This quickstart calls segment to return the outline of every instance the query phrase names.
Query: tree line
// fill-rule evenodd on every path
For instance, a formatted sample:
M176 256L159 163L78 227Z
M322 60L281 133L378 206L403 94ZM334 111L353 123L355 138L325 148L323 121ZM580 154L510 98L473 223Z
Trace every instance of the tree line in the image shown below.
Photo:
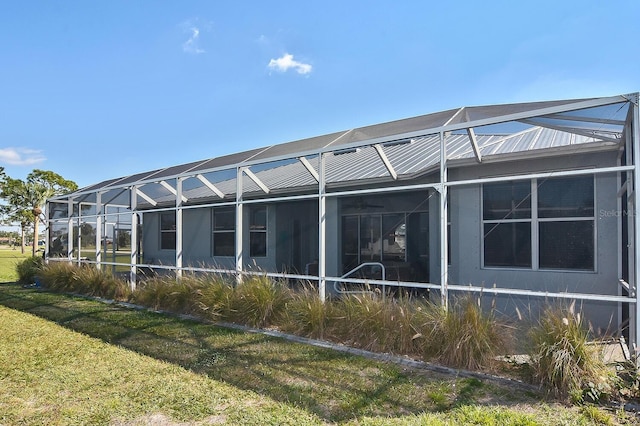
M20 225L23 251L25 242L25 235L28 231L33 230L32 256L35 256L38 248L39 223L44 223L45 217L44 207L48 198L72 192L78 189L78 185L74 182L66 179L52 171L35 169L27 175L26 180L11 178L5 172L4 167L0 167L0 198L4 203L0 205L0 223L4 225Z

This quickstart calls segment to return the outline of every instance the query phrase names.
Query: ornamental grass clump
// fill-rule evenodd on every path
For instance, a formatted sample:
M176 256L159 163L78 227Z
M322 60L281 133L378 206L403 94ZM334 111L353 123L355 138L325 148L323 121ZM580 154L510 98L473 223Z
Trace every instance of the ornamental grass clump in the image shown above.
M75 271L78 267L67 262L51 262L44 266L38 274L38 277L42 285L49 290L61 292L77 292L76 283L73 277Z
M76 292L88 295L124 301L128 299L131 294L130 283L116 277L109 272L103 271L98 269L92 265L82 265L80 266L75 266L71 278L73 282L72 286Z
M381 293L375 292L345 295L335 302L332 323L332 331L338 339L344 342L367 350L408 355L419 354L424 337L423 326L426 318L425 314L430 308L430 303L425 300L411 297L405 294L401 294L395 297L384 297Z
M432 358L445 365L453 367L474 370L491 368L497 355L505 355L511 334L511 329L495 317L493 310L487 312L483 310L480 304L480 300L469 296L465 296L453 301L448 310L436 306L427 313L428 318L425 327L426 338L424 342L423 353L426 358Z
M556 307L548 309L541 316L537 325L531 328L529 335L531 343L531 363L534 379L551 393L560 398L570 397L574 402L582 402L584 395L590 395L590 399L599 399L602 394L607 392L609 385L608 373L600 355L597 346L589 343L589 332L583 321L581 313L574 313L574 303L567 309Z
M287 300L284 312L279 322L279 325L283 331L306 337L320 339L331 337L331 322L335 315L334 304L329 301L324 302L320 299L317 288L308 283L295 291L291 292L291 298Z
M178 279L174 276L155 276L140 283L137 288L133 293L131 298L134 303L140 304L158 310L165 310L170 312L188 314L200 312L200 306L197 299L200 291L204 285L201 280L188 276L182 277Z
M276 323L283 313L287 301L290 297L290 291L285 282L275 280L263 275L253 275L244 277L243 281L235 287L235 290L230 311L230 320L242 324L254 327L265 327Z
M131 293L129 284L123 280L119 279L108 272L102 271L91 265L76 265L66 261L64 262L52 262L46 265L43 265L37 275L42 285L48 289L54 291L75 293L108 298L119 300L128 300Z
M199 310L199 315L213 321L226 321L230 319L231 315L231 311L235 295L235 290L231 282L218 275L210 274L204 274L196 278L199 282L198 288L195 293L196 295L196 304Z
M388 305L384 302L380 294L372 293L348 294L342 296L335 303L334 331L337 338L346 344L367 350L376 351L381 351L388 346L387 342L390 338Z

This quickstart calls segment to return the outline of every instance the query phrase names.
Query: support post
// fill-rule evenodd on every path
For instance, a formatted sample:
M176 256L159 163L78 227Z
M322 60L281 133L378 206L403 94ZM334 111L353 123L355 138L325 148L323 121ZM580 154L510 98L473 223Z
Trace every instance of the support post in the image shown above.
M67 253L67 257L70 262L73 258L74 242L74 236L73 227L74 223L73 214L73 198L69 198L67 206L68 221L67 225L68 227L68 238ZM78 235L80 230L78 227ZM80 248L78 245L78 253ZM77 257L79 261L79 254ZM37 236L33 237L37 239Z
M176 210L175 214L176 218L176 244L175 251L176 279L180 279L182 277L183 257L183 210L182 206L183 202L182 195L182 178L176 178Z
M102 194L103 193L99 192L96 195L96 246L95 250L96 268L101 270L101 261L102 241L102 237L103 225L102 227L103 217Z
M318 186L319 226L319 238L318 242L319 246L318 255L318 285L319 297L322 302L324 302L326 298L326 197L325 193L326 189L325 172L325 155L321 153L319 156L319 169L318 174L319 180Z
M136 289L137 281L138 245L138 216L136 211L137 209L137 195L134 186L130 190L130 198L131 220L131 241L130 264L130 287L133 292Z
M640 273L640 252L639 248L640 240L640 198L638 192L640 188L640 116L637 96L635 102L631 102L629 107L633 108L632 124L631 122L632 132L633 158L634 167L633 204L634 240L633 241L634 246L633 281L631 287L635 293L636 302L633 307L634 315L634 323L635 327L633 339L634 339L633 346L636 355L638 355L638 345L640 341L640 311L639 307L640 299L639 283Z
M236 214L235 253L236 263L235 267L236 271L236 283L238 284L242 283L243 260L243 205L242 200L243 184L243 169L239 166L236 170Z
M448 215L448 203L447 168L447 161L445 137L444 133L440 131L440 221L440 258L441 262L440 266L441 278L441 304L446 310L448 307L448 225L447 221Z

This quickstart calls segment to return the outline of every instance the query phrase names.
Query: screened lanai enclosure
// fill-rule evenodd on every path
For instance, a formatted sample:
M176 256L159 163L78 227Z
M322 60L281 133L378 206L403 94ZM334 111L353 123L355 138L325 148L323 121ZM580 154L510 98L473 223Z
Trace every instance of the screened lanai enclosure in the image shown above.
M640 205L634 191L640 186L640 147L638 93L610 97L466 107L314 137L108 180L48 201L48 236L46 255L48 261L73 261L125 275L133 287L149 272L177 275L208 272L227 275L239 280L250 274L261 274L287 280L293 285L308 281L316 284L321 298L375 288L388 295L402 286L445 306L456 294L475 293L505 315L537 313L548 303L577 301L596 334L627 337L634 344L640 341L637 286L640 275Z

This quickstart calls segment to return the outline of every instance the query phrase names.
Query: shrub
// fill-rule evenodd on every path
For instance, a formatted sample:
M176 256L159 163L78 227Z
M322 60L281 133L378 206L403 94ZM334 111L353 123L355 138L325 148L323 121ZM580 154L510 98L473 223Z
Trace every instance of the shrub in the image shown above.
M424 327L426 335L423 351L424 355L428 357L432 356L441 363L449 366L474 370L489 367L493 364L496 356L505 353L511 333L507 325L497 320L493 311L484 312L480 305L480 300L469 296L464 296L452 302L450 308L446 310L441 307L429 310L426 314L428 318Z
M608 374L596 346L589 344L589 333L582 320L582 315L573 313L573 304L568 310L556 307L548 309L541 316L537 325L531 328L530 332L531 348L531 364L535 380L556 396L563 398L570 397L575 402L581 402L585 394L593 400L598 399L609 390Z
M616 363L616 377L614 383L616 390L621 397L627 399L633 399L637 400L640 399L640 370L638 367L638 356L634 354L627 360Z
M22 284L30 284L34 282L37 276L41 270L44 263L42 258L38 256L34 256L25 259L16 264L16 271L18 275L18 282Z

